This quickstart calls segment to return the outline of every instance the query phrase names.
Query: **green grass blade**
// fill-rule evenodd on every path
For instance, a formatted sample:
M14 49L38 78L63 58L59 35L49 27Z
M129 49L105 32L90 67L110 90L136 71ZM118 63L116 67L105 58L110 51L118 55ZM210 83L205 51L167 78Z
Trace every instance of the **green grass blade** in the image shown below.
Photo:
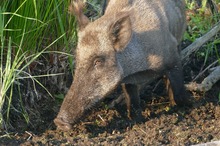
M16 10L13 14L17 14L17 13L27 1L28 0L24 0L24 1ZM12 15L9 19L5 26L5 29L13 18L15 16L13 15Z

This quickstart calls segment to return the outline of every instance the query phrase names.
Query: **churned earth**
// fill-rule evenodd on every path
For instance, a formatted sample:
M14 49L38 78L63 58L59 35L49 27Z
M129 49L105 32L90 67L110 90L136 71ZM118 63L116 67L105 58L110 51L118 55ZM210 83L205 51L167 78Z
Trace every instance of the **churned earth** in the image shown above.
M163 83L159 80L147 86L141 96L142 101L141 103L143 119L141 121L129 120L126 116L126 107L121 103L112 108L108 107L112 100L121 94L120 89L116 91L110 96L99 104L85 115L78 124L74 125L74 129L66 133L56 129L53 120L58 112L61 102L50 97L41 99L34 108L32 112L29 112L30 118L30 123L28 126L20 120L15 120L14 126L15 128L12 132L8 133L4 131L1 132L0 145L6 146L15 145L29 146L30 145L94 145L190 145L213 141L220 140L220 101L219 97L220 87L220 81L207 93L190 93L195 100L191 107L169 107L169 101L165 92ZM186 82L191 80L192 74L198 74L198 68L195 68L201 63L193 61L184 67Z

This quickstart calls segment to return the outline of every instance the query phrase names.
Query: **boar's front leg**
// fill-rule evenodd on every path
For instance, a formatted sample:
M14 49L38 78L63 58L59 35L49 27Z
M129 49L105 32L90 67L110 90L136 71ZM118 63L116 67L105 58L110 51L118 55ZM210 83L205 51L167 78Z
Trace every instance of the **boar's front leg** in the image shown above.
M172 89L170 81L168 77L166 76L164 76L164 80L167 91L170 101L171 106L175 106L176 104L174 98L173 89Z
M184 85L183 76L182 67L180 63L166 73L166 75L165 82L168 93L170 100L171 105L173 106L177 104L178 105L189 105L190 103L190 99L189 95L188 98L186 92Z
M133 84L126 84L122 83L122 89L124 93L125 97L126 104L127 108L127 115L129 119L132 119L131 113L134 113L134 116L137 117L141 116L140 102L139 91L138 86Z

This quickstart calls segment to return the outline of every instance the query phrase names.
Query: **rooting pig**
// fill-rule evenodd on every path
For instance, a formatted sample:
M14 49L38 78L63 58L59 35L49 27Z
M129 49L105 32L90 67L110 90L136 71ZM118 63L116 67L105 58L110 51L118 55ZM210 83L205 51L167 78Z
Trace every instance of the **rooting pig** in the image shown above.
M73 0L70 6L70 10L76 17L78 24L78 42L76 50L76 66L74 80L63 102L59 112L54 122L59 129L64 130L68 130L72 129L72 125L82 117L88 109L90 109L110 93L118 86L121 85L125 94L125 100L127 105L128 117L130 118L131 107L138 109L140 103L138 87L139 84L148 83L162 76L167 77L165 81L169 97L172 105L184 105L189 103L189 98L185 93L182 70L180 52L177 47L181 40L186 27L185 16L185 5L184 0L109 0L103 16L91 23L88 18L83 14L83 9L84 5L82 1L78 0Z

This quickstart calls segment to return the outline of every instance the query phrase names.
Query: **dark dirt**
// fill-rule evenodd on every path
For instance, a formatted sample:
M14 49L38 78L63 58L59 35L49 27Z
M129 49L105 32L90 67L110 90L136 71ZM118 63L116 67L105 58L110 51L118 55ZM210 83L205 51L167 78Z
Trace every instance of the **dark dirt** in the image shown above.
M168 99L162 81L156 88L156 82L147 86L145 92L141 95L142 99L141 105L142 109L143 120L137 123L135 120L129 120L126 116L126 109L124 105L119 105L109 110L108 105L113 97L117 97L120 93L120 90L101 103L87 114L79 123L75 125L73 130L68 132L57 131L53 121L59 109L60 102L49 97L41 99L36 105L34 109L29 111L30 119L30 123L28 126L20 120L15 121L14 125L16 129L14 132L8 133L4 131L1 132L0 144L3 145L58 145L188 145L220 140L220 103L219 94L220 84L218 81L212 90L204 94L202 93L190 93L196 100L191 107L170 107ZM185 79L187 80L191 80L192 74L197 74L198 71L196 67L198 64L193 63L184 67L184 71L186 72Z

